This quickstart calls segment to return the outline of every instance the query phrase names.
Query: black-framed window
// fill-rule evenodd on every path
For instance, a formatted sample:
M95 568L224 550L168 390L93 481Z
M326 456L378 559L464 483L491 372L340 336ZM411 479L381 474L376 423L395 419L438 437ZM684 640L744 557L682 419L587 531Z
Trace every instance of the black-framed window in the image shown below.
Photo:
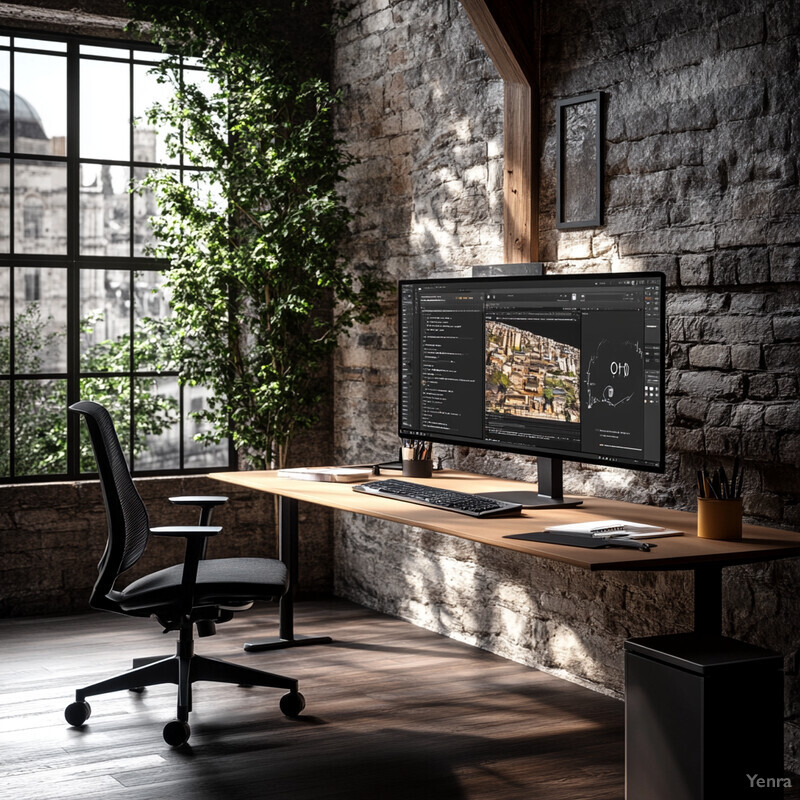
M231 464L230 442L207 446L197 441L198 427L185 413L203 408L207 394L201 387L179 387L176 371L160 348L159 324L169 313L169 304L162 287L165 264L146 255L153 238L148 219L158 211L150 191L131 191L152 169L172 169L185 181L198 170L166 156L166 132L147 125L145 110L155 102L169 99L170 85L158 83L151 70L166 56L141 44L0 30L0 482L73 478L94 470L88 444L75 415L67 414L67 406L79 399L95 399L109 406L134 474L159 474L225 468ZM196 64L183 64L183 79L202 83L205 75Z

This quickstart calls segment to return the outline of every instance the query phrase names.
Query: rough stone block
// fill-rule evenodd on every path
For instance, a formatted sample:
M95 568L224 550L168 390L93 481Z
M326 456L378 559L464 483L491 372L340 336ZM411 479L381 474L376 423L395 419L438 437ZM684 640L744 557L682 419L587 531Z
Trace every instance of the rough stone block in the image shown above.
M678 254L710 252L714 247L714 231L710 227L697 227L677 228L629 234L620 236L619 251L621 256L626 256L642 254L662 254L666 252Z
M719 45L722 50L731 50L763 42L766 34L764 13L759 13L745 15L737 15L719 27Z
M691 397L681 397L677 403L677 412L679 417L684 420L696 422L706 422L710 401L701 398Z
M741 370L758 370L761 366L761 348L757 345L733 345L730 349L731 361L731 365L734 369Z
M791 344L787 344L767 345L764 349L765 361L767 369L772 370L777 370L788 369L796 371L800 361L800 343L796 342Z
M669 450L673 452L690 453L701 453L705 451L705 439L703 429L670 428L667 433L667 446Z
M766 431L753 432L749 431L743 431L741 437L742 455L744 458L767 462L772 462L776 460L778 452L777 443L778 441L777 434Z
M684 370L689 369L690 365L689 360L689 350L688 346L680 344L669 344L667 351L668 363L672 368L679 370Z
M788 375L781 373L776 376L777 391L776 395L777 399L795 399L800 393L798 383L798 379L796 375L788 374Z
M729 248L750 245L766 245L775 243L773 226L764 218L752 218L747 220L738 220L717 224L716 229L716 245L720 248Z
M776 342L780 342L797 341L800 336L800 316L782 316L778 317L774 317L772 321L773 331L774 337Z
M710 284L712 267L711 262L711 258L707 255L685 255L680 258L679 265L680 283L684 286L706 286Z
M764 83L760 81L756 83L740 86L720 88L714 92L714 103L718 116L726 121L747 119L762 116L765 110L766 91Z
M706 452L710 455L732 456L740 451L741 431L735 428L721 428L711 428L707 430L705 436Z
M792 465L796 467L800 467L800 434L796 433L788 433L781 436L779 442L779 463ZM797 524L796 520L793 524Z
M775 376L769 373L764 373L751 376L748 379L748 387L747 396L754 399L767 399L774 398L777 393L777 384Z
M726 345L705 345L699 344L689 348L689 361L691 366L697 368L728 369L731 365L731 348Z
M785 431L800 431L800 403L796 402L792 403L775 403L766 408L765 419L766 424L777 429Z
M764 293L754 293L745 290L743 291L731 292L729 310L731 314L746 314L754 316L763 314L770 311L767 307L768 296Z
M797 246L789 247L773 247L770 252L770 261L771 277L772 281L780 283L785 282L794 282L800 280L800 250Z
M710 130L715 127L717 120L713 94L709 93L694 100L679 102L672 105L668 111L670 131L677 132L700 130Z
M688 372L681 374L679 382L680 390L685 394L708 398L730 400L738 400L742 398L744 393L744 381L742 376L734 374L727 374L723 372L710 370L699 372Z
M743 402L734 406L731 415L731 425L742 429L752 431L764 428L765 414L765 410L762 404L748 403Z
M775 519L780 519L782 515L783 505L782 501L779 495L772 493L761 491L760 492L752 491L743 493L743 514L747 517L767 517ZM753 608L753 613L760 615L764 613L764 607Z
M735 315L723 316L708 316L703 322L701 326L704 341L734 344L751 343L755 344L768 343L772 342L772 325L768 317L748 315Z

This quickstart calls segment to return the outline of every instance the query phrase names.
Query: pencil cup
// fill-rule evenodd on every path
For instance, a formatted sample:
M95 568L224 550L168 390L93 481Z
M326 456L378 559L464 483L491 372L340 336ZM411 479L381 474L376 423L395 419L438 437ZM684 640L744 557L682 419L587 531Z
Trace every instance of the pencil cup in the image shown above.
M698 537L719 540L740 540L742 536L742 499L740 498L724 499L698 498L697 533Z
M408 460L404 459L402 462L402 472L403 476L407 477L428 478L432 477L432 469L433 463L431 459L422 459Z

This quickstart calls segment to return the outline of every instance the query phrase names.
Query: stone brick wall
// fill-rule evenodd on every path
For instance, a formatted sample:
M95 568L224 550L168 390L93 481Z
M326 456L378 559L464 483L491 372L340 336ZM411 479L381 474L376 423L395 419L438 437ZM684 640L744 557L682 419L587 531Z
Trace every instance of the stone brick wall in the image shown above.
M799 528L798 343L800 233L798 70L800 15L793 0L688 4L670 0L543 3L540 221L541 257L552 271L663 270L668 276L667 473L659 475L572 464L565 473L566 490L693 510L693 474L697 466L744 459L747 471L746 514L753 522ZM346 15L335 49L334 77L346 96L338 133L362 160L345 186L349 199L360 208L351 254L354 263L381 263L392 278L462 273L473 264L502 262L502 85L458 2L437 0L356 0ZM340 515L335 522L335 591L359 602L616 695L623 686L622 638L684 630L691 627L691 574L589 577L581 571L379 521ZM392 298L383 319L356 333L340 350L336 372L335 442L338 459L353 462L390 457L396 450L396 317ZM726 569L724 581L724 632L786 655L787 764L798 769L800 690L795 662L800 644L800 571L796 562ZM606 93L606 224L596 229L567 232L555 230L555 100L593 91ZM450 467L535 480L535 463L529 459L463 448L439 448Z

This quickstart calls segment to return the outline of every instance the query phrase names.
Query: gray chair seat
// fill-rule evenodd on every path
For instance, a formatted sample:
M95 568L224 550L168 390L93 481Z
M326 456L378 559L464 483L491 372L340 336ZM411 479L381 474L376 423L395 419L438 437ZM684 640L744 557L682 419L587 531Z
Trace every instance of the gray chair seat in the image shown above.
M231 605L238 602L256 600L272 601L281 597L285 591L287 572L285 565L280 561L256 558L205 559L199 562L194 594L194 605ZM154 572L136 580L120 592L120 605L123 610L130 611L161 606L172 606L180 600L183 565L179 564Z

